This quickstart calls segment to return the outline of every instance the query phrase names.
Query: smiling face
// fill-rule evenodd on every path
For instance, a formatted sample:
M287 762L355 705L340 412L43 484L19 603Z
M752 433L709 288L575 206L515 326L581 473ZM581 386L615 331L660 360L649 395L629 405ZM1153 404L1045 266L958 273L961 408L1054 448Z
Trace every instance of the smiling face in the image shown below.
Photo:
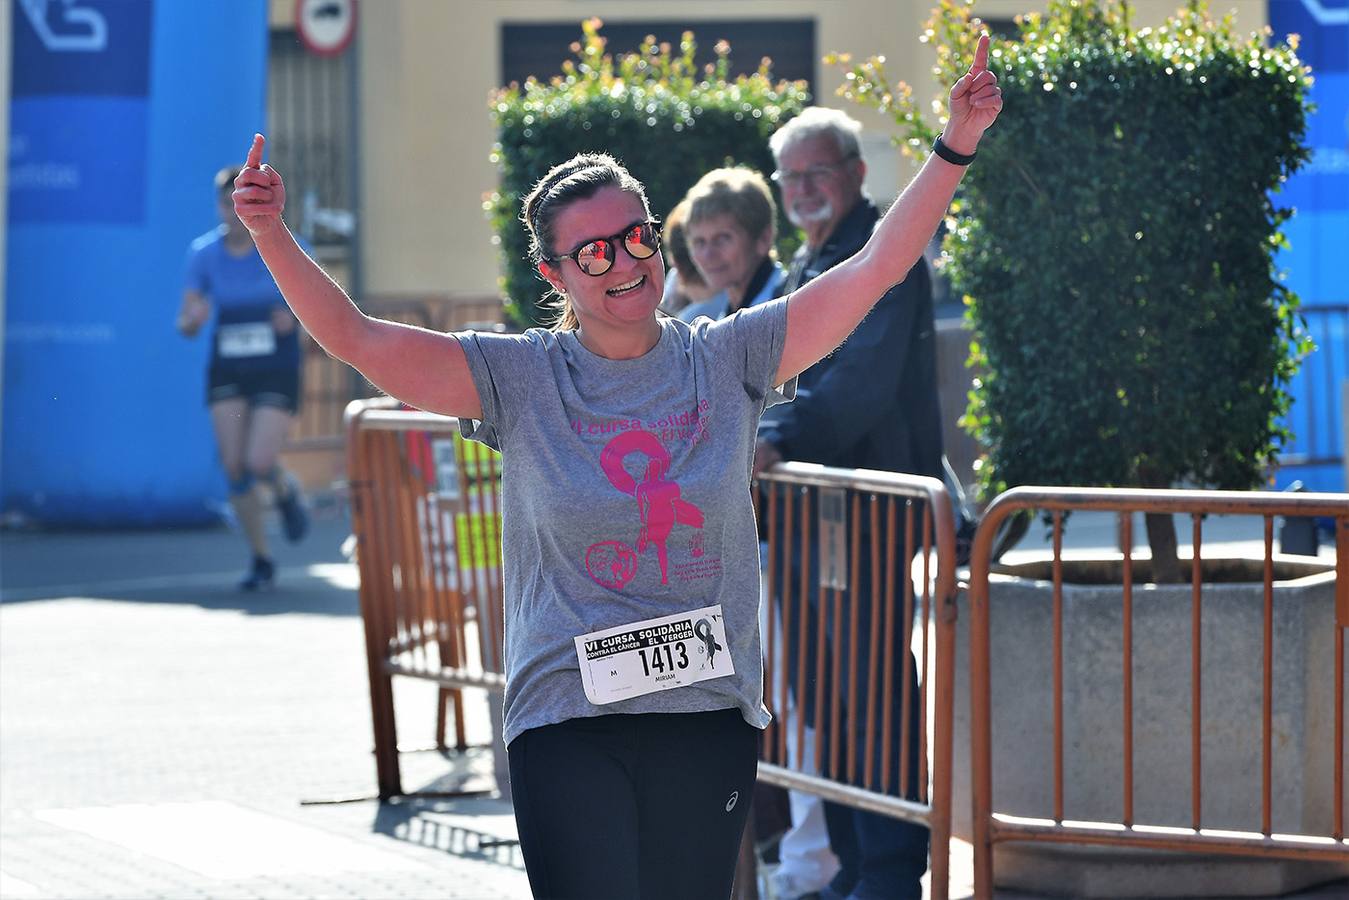
M749 282L768 254L772 244L771 229L756 238L752 236L728 213L720 213L689 221L686 227L686 238L693 262L707 284L716 290L727 290L732 302L741 299Z
M567 254L590 241L609 238L647 220L648 214L639 197L616 186L604 186L589 197L573 200L557 211L551 227L552 246L546 249L556 258L540 263L540 271L556 290L566 295L580 323L581 331L594 334L633 331L645 332L655 325L655 311L662 298L664 267L661 253L656 252L646 259L636 259L621 244L614 249L615 258L609 270L598 276L587 276Z
M777 161L782 202L789 220L806 232L809 243L813 246L822 242L860 199L865 172L865 164L857 157L845 158L840 152L837 142L829 135L817 134L800 138L784 147Z

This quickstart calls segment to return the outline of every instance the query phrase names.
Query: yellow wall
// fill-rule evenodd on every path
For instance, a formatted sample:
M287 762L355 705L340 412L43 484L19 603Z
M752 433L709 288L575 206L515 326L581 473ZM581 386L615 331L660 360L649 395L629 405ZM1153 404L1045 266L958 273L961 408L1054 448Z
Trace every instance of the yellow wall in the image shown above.
M363 6L360 40L362 137L363 274L367 292L494 294L498 267L488 223L480 211L483 196L495 186L495 170L488 158L494 135L485 102L499 75L499 24L505 21L577 21L587 14L625 21L686 16L691 19L746 18L816 18L818 50L845 49L859 55L886 51L895 72L912 78L923 69L917 24L923 4L909 0L884 5L878 2L685 2L677 5L541 0L442 3L435 0L405 0L397 5ZM873 173L870 188L877 196L892 196L898 181L898 155L888 148L881 121L869 122L877 148L868 147ZM842 77L834 70L821 68L822 98L829 100ZM884 12L871 16L857 15L861 7Z
M577 21L588 15L624 22L681 17L697 19L814 18L818 52L847 51L857 58L884 53L890 75L914 83L920 95L932 96L938 88L931 82L931 50L917 40L933 0L688 0L678 3L635 3L610 0L386 0L361 4L359 24L362 268L367 294L495 295L498 264L481 201L495 186L495 171L488 159L493 137L486 101L498 78L501 22ZM893 198L911 169L890 146L887 122L849 107L833 95L842 78L839 70L820 65L816 101L847 109L867 124L868 189L879 201ZM1249 31L1265 24L1265 0L1236 0L1239 28ZM1161 22L1179 4L1179 0L1136 0L1139 23ZM987 0L978 7L984 16L1008 18L1038 5L1012 0ZM272 0L273 27L289 26L294 6L289 0ZM701 41L714 41L717 35L702 33Z

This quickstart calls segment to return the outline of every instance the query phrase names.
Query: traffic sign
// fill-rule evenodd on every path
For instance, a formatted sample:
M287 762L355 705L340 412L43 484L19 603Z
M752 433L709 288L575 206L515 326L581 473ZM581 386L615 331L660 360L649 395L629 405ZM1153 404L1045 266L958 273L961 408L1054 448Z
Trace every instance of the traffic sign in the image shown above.
M353 39L356 26L356 0L296 0L296 26L301 41L313 53L325 56L336 56L344 52Z

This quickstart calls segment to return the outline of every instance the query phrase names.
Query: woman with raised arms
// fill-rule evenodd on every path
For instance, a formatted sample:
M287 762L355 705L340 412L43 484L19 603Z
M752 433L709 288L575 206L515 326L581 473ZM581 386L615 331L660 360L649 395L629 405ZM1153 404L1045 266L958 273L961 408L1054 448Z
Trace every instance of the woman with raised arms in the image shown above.
M532 189L522 211L534 262L562 307L557 325L516 335L437 332L366 316L300 248L281 219L286 193L279 173L263 163L264 139L256 135L233 195L236 208L296 317L328 353L350 364L386 393L414 407L459 418L464 435L502 451L506 690L504 721L516 818L531 889L540 898L727 898L756 775L757 730L766 727L758 617L758 546L749 485L757 421L766 406L792 398L795 376L840 345L887 289L904 278L935 231L982 135L1003 105L983 36L972 66L950 91L950 116L939 143L860 252L787 297L689 325L657 313L664 280L659 233L641 184L610 156L587 152L555 167ZM677 429L658 427L670 411L698 411ZM614 430L588 424L637 419L643 427Z

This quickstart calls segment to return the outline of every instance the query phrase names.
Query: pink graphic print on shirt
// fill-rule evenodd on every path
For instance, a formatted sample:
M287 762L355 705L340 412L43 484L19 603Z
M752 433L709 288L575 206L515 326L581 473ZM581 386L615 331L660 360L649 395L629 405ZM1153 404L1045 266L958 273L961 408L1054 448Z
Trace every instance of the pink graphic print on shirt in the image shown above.
M629 545L620 541L604 541L592 545L587 551L585 560L587 571L595 581L605 587L619 591L635 576L637 565L637 555Z
M656 436L643 430L632 430L617 435L604 448L600 457L600 466L613 486L636 500L641 524L636 545L636 554L644 553L649 545L655 545L663 584L668 584L668 561L667 540L676 523L700 529L703 525L703 514L697 506L680 498L681 491L677 483L665 480L671 461L667 450ZM648 459L641 481L636 481L623 465L624 459L633 452L645 454Z

